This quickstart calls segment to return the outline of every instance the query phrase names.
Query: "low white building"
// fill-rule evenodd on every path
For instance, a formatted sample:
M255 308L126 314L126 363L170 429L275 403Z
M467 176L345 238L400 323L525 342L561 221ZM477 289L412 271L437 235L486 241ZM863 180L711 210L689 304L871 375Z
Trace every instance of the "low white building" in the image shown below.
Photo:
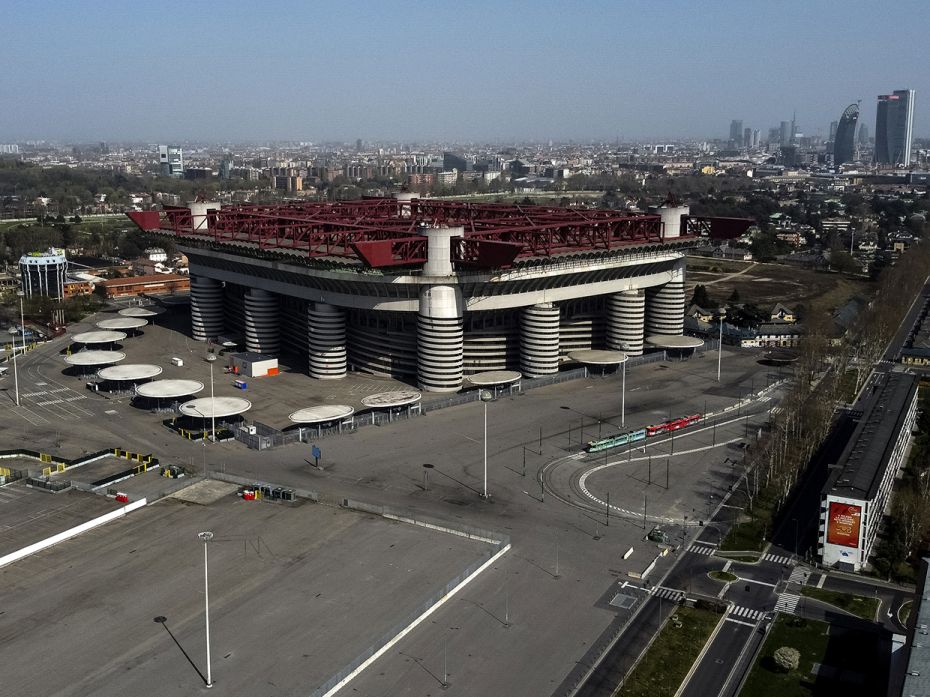
M890 508L890 497L895 477L903 465L917 411L917 377L904 373L887 373L880 377L880 382L865 400L854 431L837 462L829 465L831 474L821 493L820 524L818 539L818 551L824 566L857 572L866 566L885 513Z

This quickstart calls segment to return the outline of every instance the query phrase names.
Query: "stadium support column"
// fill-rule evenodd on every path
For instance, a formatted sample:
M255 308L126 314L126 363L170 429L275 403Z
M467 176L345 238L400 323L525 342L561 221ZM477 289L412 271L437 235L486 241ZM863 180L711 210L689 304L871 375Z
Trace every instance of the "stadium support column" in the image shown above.
M345 377L347 368L346 335L346 327L344 311L340 308L324 303L309 303L307 314L309 361L308 372L311 377L319 379L336 379Z
M246 351L269 355L277 355L279 351L279 313L277 297L272 293L261 289L253 288L246 293L244 300L244 328Z
M607 338L608 347L612 350L622 351L632 356L637 356L643 354L643 347L645 312L645 298L641 291L632 290L613 294L608 299Z
M647 335L679 335L683 334L685 305L684 276L683 263L676 267L672 280L662 285L647 289L646 294L646 325L645 330Z
M433 277L437 282L433 285L426 285L420 290L417 323L417 361L418 383L421 389L431 392L455 392L461 388L463 376L463 303L459 286L443 283L442 279L452 276L453 272L451 253L452 239L463 235L463 228L453 228L429 228L424 232L428 238L427 260L423 272L424 277Z
M196 275L191 277L191 319L192 337L199 342L217 338L223 331L224 326L223 303L223 290L221 282L211 278Z
M560 333L559 329L560 313L559 307L551 303L543 303L524 308L521 314L520 349L520 367L523 374L528 377L535 377L557 373L559 364L559 345Z

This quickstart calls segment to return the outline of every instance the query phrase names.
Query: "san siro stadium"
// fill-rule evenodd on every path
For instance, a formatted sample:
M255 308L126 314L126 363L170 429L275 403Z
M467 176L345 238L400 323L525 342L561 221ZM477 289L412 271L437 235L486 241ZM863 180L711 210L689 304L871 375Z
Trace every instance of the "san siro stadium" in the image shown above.
M197 341L238 335L248 352L296 357L314 379L340 379L350 370L395 377L435 393L459 391L466 376L490 370L518 370L530 378L556 373L572 350L607 348L638 356L644 349L644 336L682 334L685 305L685 253L701 236L732 237L741 234L751 221L690 216L688 207L668 202L644 215L612 210L470 203L420 198L402 192L394 197L331 203L293 203L277 205L223 205L207 202L127 214L141 230L172 236L189 260L191 280L191 334Z

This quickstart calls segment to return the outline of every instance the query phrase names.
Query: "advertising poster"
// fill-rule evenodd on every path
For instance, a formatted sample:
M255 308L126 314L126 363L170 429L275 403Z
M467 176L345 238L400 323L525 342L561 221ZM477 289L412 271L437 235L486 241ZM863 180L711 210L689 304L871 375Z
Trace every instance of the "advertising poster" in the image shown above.
M834 502L830 502L827 532L827 543L857 548L859 544L859 536L861 516L861 507L857 505Z

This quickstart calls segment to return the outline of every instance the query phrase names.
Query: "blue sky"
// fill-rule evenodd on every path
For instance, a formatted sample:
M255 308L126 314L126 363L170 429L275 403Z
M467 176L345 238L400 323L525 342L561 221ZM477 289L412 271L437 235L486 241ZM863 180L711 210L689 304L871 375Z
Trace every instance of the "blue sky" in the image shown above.
M26 139L167 141L172 140L468 140L667 139L683 137L726 137L731 118L764 132L797 110L799 131L823 135L849 102L863 99L863 121L873 127L876 95L905 87L917 89L915 135L930 135L930 72L925 39L930 20L930 2L705 1L579 2L290 2L264 1L182 2L38 1L0 0L0 143Z

